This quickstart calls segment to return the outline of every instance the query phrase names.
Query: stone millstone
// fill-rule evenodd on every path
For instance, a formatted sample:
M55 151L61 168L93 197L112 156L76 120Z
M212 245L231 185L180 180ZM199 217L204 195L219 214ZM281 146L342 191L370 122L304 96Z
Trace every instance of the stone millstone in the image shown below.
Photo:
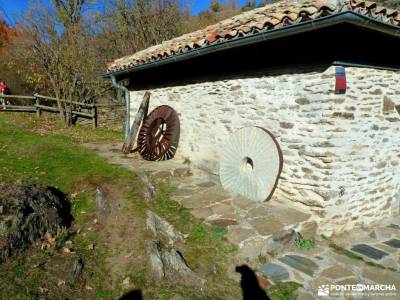
M11 256L18 254L27 249L34 242L41 239L48 232L54 236L61 228L69 226L72 220L70 212L70 205L66 198L66 195L54 188L34 185L25 186L21 185L6 183L0 183L0 206L1 210L0 217L0 262Z
M279 176L282 169L282 153L276 140L272 134L265 129L257 127L245 127L232 134L228 140L222 154L222 158L220 164L220 178L222 186L227 190L241 195L254 201L264 201L269 199L272 195L277 185Z

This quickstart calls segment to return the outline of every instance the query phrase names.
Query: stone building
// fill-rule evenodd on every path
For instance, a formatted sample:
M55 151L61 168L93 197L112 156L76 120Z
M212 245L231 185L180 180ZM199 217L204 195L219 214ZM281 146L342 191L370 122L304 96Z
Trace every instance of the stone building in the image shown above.
M224 144L231 133L244 126L259 126L267 129L276 137L283 154L283 167L278 184L271 201L280 201L312 213L319 226L319 232L329 235L386 219L400 211L400 177L399 173L400 153L400 12L381 7L372 2L360 1L285 1L246 12L196 32L190 33L109 63L107 75L120 81L129 77L131 123L146 90L151 92L150 110L162 104L168 104L180 114L181 130L177 157L188 157L195 166L217 173L219 160L224 153ZM346 90L335 89L339 68L344 68L347 84Z

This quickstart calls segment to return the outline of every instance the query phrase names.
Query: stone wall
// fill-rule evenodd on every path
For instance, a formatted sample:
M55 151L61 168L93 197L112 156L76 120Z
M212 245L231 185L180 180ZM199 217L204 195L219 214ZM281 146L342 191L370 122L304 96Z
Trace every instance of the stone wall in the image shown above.
M335 226L335 230L341 231L370 224L382 220L392 213L398 213L400 208L399 202L400 180L399 170L400 156L400 116L395 107L395 103L400 104L400 73L396 72L368 69L346 68L349 88L345 96L332 96L332 110L326 113L328 117L334 121L334 127L330 133L330 141L334 147L331 167L333 175L331 186L331 199L327 207L327 214L321 222Z
M346 95L334 95L335 68L331 67L322 71L306 70L249 76L241 78L209 81L151 89L150 111L160 104L167 104L179 111L181 123L181 138L176 160L187 157L198 167L217 173L219 157L223 155L224 143L230 133L244 126L262 126L275 135L282 149L284 161L282 173L272 201L280 201L300 207L313 214L320 227L320 232L328 235L372 222L387 216L393 211L399 212L399 196L395 197L399 190L400 180L396 173L400 159L398 150L400 145L400 117L394 105L400 103L400 72L355 68L347 68L348 89ZM131 92L132 121L145 90Z

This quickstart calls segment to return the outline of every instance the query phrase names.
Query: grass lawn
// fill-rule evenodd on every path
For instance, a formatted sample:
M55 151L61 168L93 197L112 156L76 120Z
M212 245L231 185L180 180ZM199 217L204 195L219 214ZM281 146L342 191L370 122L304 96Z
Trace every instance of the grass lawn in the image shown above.
M55 245L45 250L41 249L40 243L25 254L0 265L0 299L117 299L129 290L141 290L145 299L241 299L240 286L226 275L226 267L234 265L234 257L235 249L227 242L224 229L208 226L193 218L187 210L171 199L170 195L173 187L165 183L156 182L157 198L152 201L145 200L141 193L141 183L137 177L125 168L109 164L106 160L79 145L84 142L118 140L122 140L122 132L100 129L95 130L88 126L78 126L67 128L53 120L37 119L32 115L17 113L10 114L2 113L0 117L0 180L27 183L36 183L56 187L68 195L72 205L72 212L75 220L71 229L57 235ZM147 270L147 261L144 244L149 235L145 227L145 214L149 208L169 221L179 230L188 236L186 243L181 251L194 271L207 280L202 290L154 280ZM105 224L98 221L95 206L95 195L98 188L104 190L113 208ZM271 290L274 299L293 299L295 288L284 284ZM84 262L83 274L77 279L70 279L71 268L79 256ZM218 275L212 272L214 264L218 269Z

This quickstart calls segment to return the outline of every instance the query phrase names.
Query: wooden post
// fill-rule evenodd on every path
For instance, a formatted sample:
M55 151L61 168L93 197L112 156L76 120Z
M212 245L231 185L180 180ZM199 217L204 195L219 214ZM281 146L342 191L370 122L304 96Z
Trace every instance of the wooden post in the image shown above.
M97 128L97 108L95 104L93 104L92 111L92 122L93 128Z
M3 105L3 109L6 110L7 106L6 108L6 97L2 97L1 96L3 96L3 93L0 94L0 99Z
M40 103L40 102L39 98L35 96L35 100L36 114L37 118L40 118L41 114L41 108L39 107Z
M140 125L142 122L147 116L149 105L150 98L151 94L150 92L146 91L143 97L143 99L130 129L130 131L126 139L122 148L122 153L126 154L130 153L134 145L139 129Z

